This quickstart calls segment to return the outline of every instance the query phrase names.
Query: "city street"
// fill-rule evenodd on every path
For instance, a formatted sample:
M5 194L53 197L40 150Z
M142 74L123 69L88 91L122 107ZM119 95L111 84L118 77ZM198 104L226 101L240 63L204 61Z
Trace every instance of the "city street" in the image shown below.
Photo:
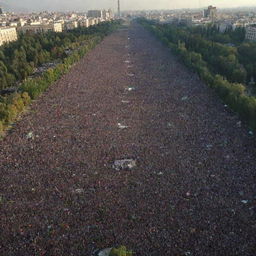
M123 244L133 251L135 256L190 256L225 255L254 256L256 251L256 176L255 139L247 126L241 122L235 114L224 105L214 92L201 81L196 74L188 70L172 53L147 31L136 23L118 30L106 38L35 102L0 143L0 255L7 256L91 256L96 250Z

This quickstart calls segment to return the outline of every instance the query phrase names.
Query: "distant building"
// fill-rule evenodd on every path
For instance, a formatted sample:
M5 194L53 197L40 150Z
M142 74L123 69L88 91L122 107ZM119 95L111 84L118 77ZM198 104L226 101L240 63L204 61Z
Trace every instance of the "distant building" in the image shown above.
M72 30L78 27L78 22L76 21L67 21L69 22L65 22L64 27L65 30Z
M90 18L98 18L103 19L103 11L101 10L89 10L87 14L87 17Z
M93 18L88 18L88 27L94 25L95 25L95 19Z
M14 41L18 40L17 39L17 33L16 28L12 27L1 27L0 30L0 46L4 44L4 43L8 43Z
M88 27L99 24L99 23L103 21L102 19L98 18L86 18L88 19L80 20L79 22L79 26L82 27Z
M23 26L26 24L25 20L24 20L21 18L19 18L18 21L18 26L22 27Z
M108 11L108 15L110 20L114 19L114 14L112 10L110 8Z
M18 22L11 21L13 22L9 22L8 25L8 26L13 27L17 27L18 26Z
M72 19L76 19L77 18L77 14L76 13L72 13L70 17Z
M205 18L209 18L212 22L216 21L217 17L217 8L212 6L208 6L208 8L204 10L204 16Z
M3 14L3 10L1 6L0 9L0 15Z
M89 23L89 26L92 26L98 24L100 19L98 18L90 18L88 19Z
M49 24L44 24L26 25L24 26L19 28L19 32L20 31L24 33L34 33L51 32L49 31L56 32L62 32L62 24L60 23L51 23Z
M182 25L191 26L192 24L192 17L179 17L178 23Z
M219 23L218 26L220 33L224 33L228 30L232 30L232 24L227 22L221 22L223 23Z
M249 26L247 27L246 28L246 32L245 39L253 41L256 41L256 26Z
M79 26L82 27L89 27L89 19L83 19L85 20L80 20L79 22Z
M103 17L102 17L104 21L105 19L105 21L113 19L113 15L111 10L103 10Z

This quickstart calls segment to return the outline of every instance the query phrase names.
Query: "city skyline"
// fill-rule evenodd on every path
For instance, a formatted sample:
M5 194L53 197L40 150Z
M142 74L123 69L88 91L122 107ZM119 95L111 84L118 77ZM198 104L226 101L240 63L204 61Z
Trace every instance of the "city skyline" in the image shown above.
M84 11L90 9L103 9L112 8L113 10L117 10L117 0L99 0L94 2L86 0L74 0L71 2L67 0L23 0L21 3L16 0L9 0L7 4L2 2L4 8L5 7L12 9L10 10L29 11L41 11L45 10L52 11ZM217 0L214 1L210 0L184 0L179 2L172 0L159 0L156 5L156 0L143 0L139 1L131 0L127 1L123 0L121 2L121 10L134 10L167 9L195 8L202 8L211 5L217 6L219 8L231 8L251 6L256 6L256 2L253 0L239 0L235 1L229 0L223 0L225 1Z

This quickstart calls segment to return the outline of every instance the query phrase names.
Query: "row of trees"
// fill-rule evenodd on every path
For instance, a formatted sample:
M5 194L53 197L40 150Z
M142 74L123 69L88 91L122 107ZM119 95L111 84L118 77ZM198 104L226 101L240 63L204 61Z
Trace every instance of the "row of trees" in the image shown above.
M114 22L107 22L87 28L78 28L69 32L55 33L54 32L35 34L36 35L26 34L21 34L18 40L16 41L0 47L0 90L9 87L17 86L17 82L18 82L27 78L34 72L35 68L45 63L58 59L62 61L67 55L67 50L75 50L83 42L88 39L92 35L98 34L100 36L104 36L113 30L117 22L113 21Z
M234 111L238 112L243 120L247 121L250 126L254 129L256 129L256 98L246 94L246 87L242 82L244 81L243 72L238 70L240 64L237 60L237 50L233 47L229 47L218 43L212 42L210 43L201 36L191 33L187 33L186 29L170 25L158 24L154 22L143 19L137 20L145 27L151 31L165 44L173 50L173 52L180 56L186 66L196 71L199 75L209 86L215 90L218 94ZM229 77L232 73L236 78ZM220 67L216 67L218 63ZM232 69L228 66L231 65Z
M193 51L198 53L202 56L203 60L207 62L208 66L212 72L216 74L220 74L225 77L231 82L246 83L247 79L247 72L243 65L239 61L238 51L236 47L226 45L206 39L203 34L198 33L194 33L194 28L186 27L180 27L173 25L165 24L160 26L158 24L157 28L163 35L169 41L176 44L180 41L184 43L186 48L190 51Z
M190 31L194 34L199 34L203 37L211 41L218 42L224 44L232 44L237 45L242 44L245 38L245 28L241 27L237 27L236 29L228 28L223 32L220 32L220 30L216 25L212 24L207 24L209 25L200 26L190 27Z
M196 37L195 41L199 41L203 39L207 42L203 46L208 48L211 43L213 47L220 47L224 50L229 48L231 52L229 57L225 54L227 58L219 58L220 62L214 62L211 64L215 67L221 66L216 71L220 73L223 70L229 80L239 82L248 83L252 77L256 79L256 42L250 42L245 40L245 28L227 29L225 32L221 33L217 27L218 26L210 25L206 26L188 27L183 27L184 31L192 36ZM221 51L217 51L212 52L215 54ZM207 57L205 53L203 57ZM234 73L231 69L235 69ZM198 51L198 47L197 49L192 49ZM189 41L187 46L190 45Z
M4 131L16 118L31 101L37 97L49 87L53 82L57 80L71 68L71 66L87 53L91 49L102 40L104 36L110 33L120 25L120 21L113 21L111 22L105 22L91 28L79 28L71 32L54 34L54 33L35 35L22 35L18 41L7 46L1 48L3 55L2 67L4 70L6 76L12 75L13 82L26 78L30 73L30 68L33 68L36 62L38 66L46 61L53 60L56 58L61 58L61 62L56 66L45 71L40 77L25 79L19 85L18 92L5 96L0 96L0 136L2 136ZM30 51L35 51L34 53L44 52L42 59L37 59L38 57L30 55ZM15 74L9 73L9 69L6 67L9 63L13 69L13 67L15 62ZM73 50L71 54L67 56L65 52L66 46ZM15 51L12 53L11 48ZM32 49L28 49L31 45ZM18 53L14 54L16 50Z

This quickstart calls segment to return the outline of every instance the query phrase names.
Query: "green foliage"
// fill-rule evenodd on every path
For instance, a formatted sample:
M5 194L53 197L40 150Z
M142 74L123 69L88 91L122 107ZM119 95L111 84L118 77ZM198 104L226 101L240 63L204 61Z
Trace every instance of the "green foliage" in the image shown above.
M24 106L27 106L31 103L31 99L28 93L27 92L23 92L21 95L23 102Z
M30 102L31 101L29 96L26 92L24 93L15 93L11 95L5 97L1 97L0 108L0 123L2 124L3 128L13 122L16 118L24 109Z
M124 246L121 246L117 248L113 248L111 251L109 256L131 256L133 255L132 251L126 250L128 249Z
M0 120L0 137L2 137L4 133L4 127L2 122Z
M12 103L15 107L18 113L22 112L25 106L22 98L21 94L15 94L12 100Z
M9 124L13 122L16 118L18 114L18 111L15 105L14 104L10 104L6 106L7 115L5 120L6 124Z
M38 95L39 96L42 90L40 86L40 83L39 83L41 79L32 79L28 80L24 82L23 83L20 88L22 91L23 92L27 92L29 96L31 99L35 99Z
M238 112L243 120L247 121L252 128L256 130L256 98L246 94L246 86L244 85L250 76L256 77L256 43L243 43L238 47L223 44L232 42L239 44L243 41L244 35L244 29L238 29L234 31L226 31L222 36L216 27L212 26L206 27L194 27L190 28L177 26L168 24L158 24L152 21L148 21L144 19L137 20L146 28L153 32L157 37L173 50L173 52L180 56L185 65L196 71L203 80L212 88L213 88L223 101L227 103L234 111Z
M67 56L65 50L74 50L82 48L86 42L89 46L87 50L91 48L91 40L97 42L120 25L120 21L113 21L109 22L104 22L97 25L86 28L81 27L68 32L56 33L51 32L47 33L34 34L21 34L18 40L0 47L0 90L12 86L17 86L18 82L28 78L28 77L34 73L36 67L41 66L45 63L51 62L57 59L62 63Z
M7 113L6 104L3 102L1 102L0 105L0 119L2 123L5 121L8 115Z
M97 44L101 41L104 36L110 33L120 25L120 21L113 21L111 22L105 22L89 28L78 28L69 32L57 33L51 33L31 35L21 35L18 41L0 47L0 90L12 85L17 85L17 81L23 80L19 88L20 93L15 93L11 95L0 98L0 137L5 127L12 123L30 102L44 92L50 85L56 81L71 68L71 66L81 58ZM32 78L28 78L33 72L34 67L56 59L57 58L61 59L60 63L53 68L46 70L40 77ZM64 53L67 47L73 53L68 56Z

